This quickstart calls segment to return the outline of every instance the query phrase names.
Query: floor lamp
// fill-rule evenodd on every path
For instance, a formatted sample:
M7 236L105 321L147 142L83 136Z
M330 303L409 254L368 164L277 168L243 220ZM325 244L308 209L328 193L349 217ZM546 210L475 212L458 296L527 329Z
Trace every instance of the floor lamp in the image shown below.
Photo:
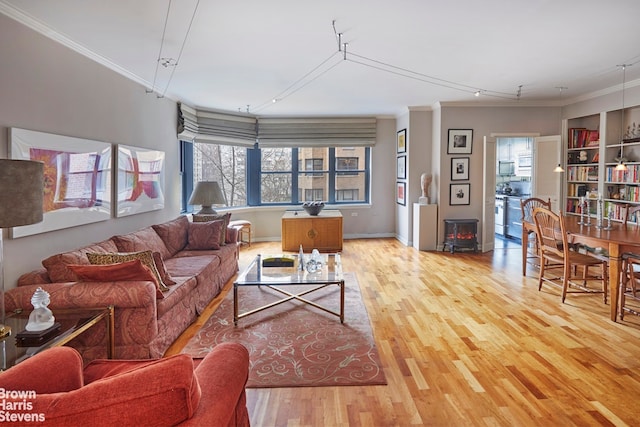
M0 325L0 338L10 334L10 329L5 326L4 279L3 238L4 228L27 225L41 222L43 218L43 199L44 165L40 162L25 160L0 159L0 314L1 318Z

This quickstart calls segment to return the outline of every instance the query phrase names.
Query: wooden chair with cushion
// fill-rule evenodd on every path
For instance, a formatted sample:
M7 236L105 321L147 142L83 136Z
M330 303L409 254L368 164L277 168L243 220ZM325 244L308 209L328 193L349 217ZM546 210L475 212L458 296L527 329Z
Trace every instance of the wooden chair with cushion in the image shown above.
M540 291L544 282L562 288L562 302L564 303L567 293L596 293L603 294L603 300L606 305L608 292L607 260L574 251L571 247L563 215L554 213L549 209L539 207L534 209L533 216L537 231L540 258L539 285ZM600 267L600 272L596 275L589 272L591 267ZM594 282L600 282L600 288L589 286Z
M528 233L528 247L522 247L522 260L523 276L526 275L526 266L528 262L536 267L539 267L540 262L538 244L537 234L533 218L533 210L537 207L542 207L551 210L551 201L533 197L534 198L521 199L520 204L522 214L523 234Z

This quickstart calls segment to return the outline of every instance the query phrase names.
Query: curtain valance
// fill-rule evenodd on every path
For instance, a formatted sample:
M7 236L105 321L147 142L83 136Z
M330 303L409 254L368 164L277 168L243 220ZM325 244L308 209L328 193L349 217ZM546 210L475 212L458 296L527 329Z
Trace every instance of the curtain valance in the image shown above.
M286 147L341 146L345 147L360 146L374 146L376 141L376 118L258 118L252 116L197 110L180 103L178 114L178 138L184 140L232 145L253 146L257 141L261 147Z

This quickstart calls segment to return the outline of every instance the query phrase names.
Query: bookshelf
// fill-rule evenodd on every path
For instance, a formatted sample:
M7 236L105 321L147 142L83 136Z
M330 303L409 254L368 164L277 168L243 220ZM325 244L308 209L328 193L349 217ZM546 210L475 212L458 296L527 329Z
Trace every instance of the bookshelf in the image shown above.
M603 197L605 215L611 211L611 219L620 221L625 204L640 204L640 106L624 109L624 118L622 110L610 111L567 120L567 130L565 148L566 158L565 190L565 203L567 215L579 215L580 211L578 207L581 196L585 196L589 193ZM614 169L622 157L627 167L627 171L618 171ZM596 203L591 203L590 215L596 216Z

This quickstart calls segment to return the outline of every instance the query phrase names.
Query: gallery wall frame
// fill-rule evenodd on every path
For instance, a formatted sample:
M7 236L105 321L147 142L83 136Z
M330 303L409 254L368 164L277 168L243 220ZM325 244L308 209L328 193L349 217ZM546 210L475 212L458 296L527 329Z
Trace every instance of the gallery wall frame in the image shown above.
M402 155L404 156L401 156L397 157L397 174L396 178L399 179L406 179L406 156Z
M470 205L470 183L465 183L463 184L450 184L450 205Z
M397 153L406 153L407 151L407 143L406 136L407 132L406 128L397 132Z
M473 129L449 129L448 133L448 137L447 154L472 154L472 147Z
M164 188L165 174L165 152L161 151L119 144L117 148L116 203L116 217L122 217L155 210L163 209L165 204Z
M406 205L406 183L404 182L397 182L396 188L396 192L397 204L404 206Z
M451 181L469 180L469 165L470 157L451 157Z
M43 221L37 224L15 227L11 230L10 237L17 238L111 219L112 193L112 143L47 133L19 128L9 128L9 157L15 159L42 161L44 165Z

